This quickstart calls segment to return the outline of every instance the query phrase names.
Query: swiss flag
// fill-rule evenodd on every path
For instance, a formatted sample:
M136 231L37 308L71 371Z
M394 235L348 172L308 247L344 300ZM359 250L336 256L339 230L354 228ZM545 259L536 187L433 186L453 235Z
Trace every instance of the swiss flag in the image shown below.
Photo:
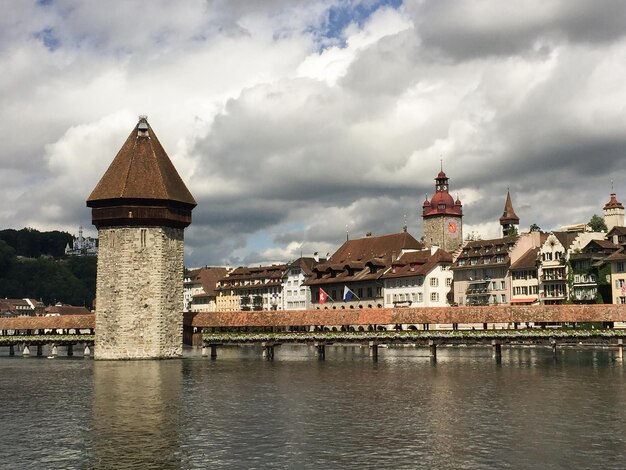
M326 301L328 297L328 295L321 287L319 290L319 302L320 304L324 304Z

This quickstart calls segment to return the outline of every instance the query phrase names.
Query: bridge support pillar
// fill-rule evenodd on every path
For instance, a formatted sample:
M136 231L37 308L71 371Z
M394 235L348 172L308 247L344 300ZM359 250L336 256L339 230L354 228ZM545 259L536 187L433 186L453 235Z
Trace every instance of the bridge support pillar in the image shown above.
M557 343L555 339L551 339L551 347L553 355L553 359L556 360L557 358Z
M214 360L217 358L217 344L211 344L210 347L210 358Z
M315 343L317 357L319 358L317 359L322 361L325 360L325 344L323 343Z
M58 354L58 348L56 344L52 344L51 355L52 357L56 357Z
M376 342L370 342L369 344L373 361L377 362L376 361L378 360L378 343Z
M22 355L25 357L30 356L30 352L29 347L27 344L25 344L22 351Z
M265 342L261 344L264 349L263 353L266 359L266 360L270 361L274 359L274 352L275 344L273 343Z
M501 344L500 342L496 340L492 340L492 344L493 356L494 357L497 359L501 359Z
M434 340L429 340L428 343L430 351L430 356L432 359L436 359L437 351L437 345Z
M67 356L69 357L73 356L73 346L72 344L68 344L67 347Z
M14 346L12 343L10 346L9 344L9 354L10 356L14 356L15 355Z
M37 353L36 351L37 356L42 356L42 346L43 345L39 344L37 346Z
M619 338L621 339L618 339L617 350L617 357L619 360L623 360L623 339Z
M83 356L86 357L90 357L91 353L91 351L89 347L89 345L85 345Z

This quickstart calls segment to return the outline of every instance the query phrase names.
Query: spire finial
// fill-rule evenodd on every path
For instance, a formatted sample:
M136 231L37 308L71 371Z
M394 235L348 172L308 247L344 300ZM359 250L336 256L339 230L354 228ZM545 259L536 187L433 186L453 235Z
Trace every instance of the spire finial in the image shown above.
M440 166L442 172L443 170L443 158L440 158ZM440 157L442 157L441 154Z
M611 189L613 193L614 191L614 181L615 180L611 179Z

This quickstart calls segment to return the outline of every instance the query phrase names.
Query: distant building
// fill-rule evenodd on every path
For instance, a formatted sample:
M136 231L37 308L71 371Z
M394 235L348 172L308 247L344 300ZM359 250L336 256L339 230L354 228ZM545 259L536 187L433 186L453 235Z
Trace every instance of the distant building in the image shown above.
M606 259L620 250L620 246L604 239L590 240L581 250L577 250L569 255L569 260L572 271L572 290L571 300L577 303L612 303L610 283L610 262Z
M383 276L395 261L407 253L419 251L424 247L412 235L405 231L400 233L380 236L367 236L359 239L347 240L328 260L313 267L313 277L304 284L311 288L312 302L312 308L319 309L374 308L382 308L384 303L384 281Z
M32 316L40 316L44 314L44 304L41 302L30 298L18 299L8 299L0 299L0 317Z
M97 256L98 248L98 239L90 237L83 237L83 228L81 225L79 228L79 233L78 237L75 237L71 247L68 243L65 249L65 256Z
M506 201L503 213L499 220L502 228L502 236L504 237L513 235L517 234L519 225L519 218L514 211L509 191L507 191Z
M90 310L84 306L75 306L58 303L53 306L46 307L44 311L46 316L76 315L89 314Z
M198 269L190 270L184 278L184 293L185 305L183 311L201 312L202 311L216 311L216 290L218 283L233 269L224 267L204 267Z
M282 282L282 288L283 310L308 310L311 306L311 289L304 283L312 277L313 273L312 269L319 263L319 258L307 257L301 257L287 266L283 275Z
M382 277L384 281L384 307L388 308L395 307L426 307L445 306L449 304L453 275L450 269L452 262L452 255L436 247L428 249L403 253L397 260L391 262L391 266Z
M511 263L511 254L519 237L504 237L497 239L470 241L465 242L452 267L454 275L454 301L460 305L475 305L508 304L510 292L508 270Z
M427 197L423 204L422 219L423 217L424 244L427 249L433 246L437 246L450 253L454 252L460 247L463 242L462 227L462 219L463 215L462 204L459 197L455 201L449 193L449 187L448 183L449 179L442 169L435 179L435 193L429 201Z
M612 303L617 304L626 304L626 253L623 248L619 251L614 253L608 257L606 261L610 263L611 269L610 277L611 289Z
M615 193L611 193L609 202L606 203L603 209L604 215L604 220L607 227L607 231L609 232L615 227L623 227L625 219L625 212L622 203L617 200Z
M229 273L219 281L216 290L216 311L226 311L273 310L283 310L282 281L284 271L288 267L284 264L279 265L252 267L238 267Z

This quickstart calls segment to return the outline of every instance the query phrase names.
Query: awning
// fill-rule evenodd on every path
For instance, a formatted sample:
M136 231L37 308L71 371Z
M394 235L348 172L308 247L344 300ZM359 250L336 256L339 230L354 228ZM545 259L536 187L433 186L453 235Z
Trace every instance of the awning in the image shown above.
M514 298L509 301L512 303L533 303L538 301L538 298L534 297L536 298Z

